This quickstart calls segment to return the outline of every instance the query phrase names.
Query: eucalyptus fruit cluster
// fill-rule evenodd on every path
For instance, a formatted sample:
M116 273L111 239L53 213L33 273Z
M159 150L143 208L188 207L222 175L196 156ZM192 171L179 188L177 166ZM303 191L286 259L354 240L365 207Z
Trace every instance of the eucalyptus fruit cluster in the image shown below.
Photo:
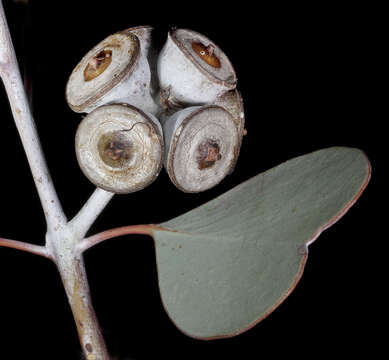
M70 108L76 112L87 114L81 122L76 133L76 156L82 171L96 186L113 193L128 193L141 190L155 180L163 165L176 187L185 192L200 192L215 186L234 169L239 153L244 132L244 114L242 98L236 87L237 79L234 68L225 53L213 42L203 35L188 29L172 29L163 48L159 49L154 45L152 26L139 26L115 33L109 36L94 47L83 57L71 74L66 87L66 98Z

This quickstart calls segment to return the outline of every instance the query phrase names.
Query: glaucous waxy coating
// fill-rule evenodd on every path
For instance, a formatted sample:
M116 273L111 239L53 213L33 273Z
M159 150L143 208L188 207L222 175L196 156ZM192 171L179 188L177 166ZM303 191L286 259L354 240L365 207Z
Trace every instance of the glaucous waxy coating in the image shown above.
M245 122L244 106L242 97L240 93L237 89L235 89L225 93L219 97L215 100L214 104L222 107L226 110L231 114L238 131L239 138L239 142L238 151L240 150L241 144L243 140L243 136L246 135ZM236 164L231 167L231 172L232 172ZM239 158L236 156L236 160Z
M129 29L109 36L98 44L83 57L70 76L66 88L66 98L71 109L77 112L90 112L99 106L111 103L128 103L153 114L158 111L158 107L151 98L150 91L150 69L147 58L147 49L143 49L148 43L146 36L139 39L135 32Z
M227 57L217 45L203 35L191 30L183 29L176 29L169 32L167 41L158 58L158 75L161 89L170 96L172 104L203 104L212 102L226 91L234 89L237 81L236 75L232 65Z
M146 25L142 26L137 26L126 29L125 32L129 32L137 36L139 40L141 49L141 54L146 57L149 65L151 74L150 85L150 92L152 96L156 95L159 89L158 79L157 74L157 62L159 49L154 40L154 31L153 27Z
M116 193L126 193L138 191L149 185L158 175L162 165L163 157L163 145L162 130L157 119L152 114L147 114L132 106L116 104L102 106L88 114L79 125L76 135L76 154L80 167L89 180L102 189Z
M239 133L243 137L245 123L244 106L242 97L239 90L235 89L225 93L221 96L216 99L213 104L223 107L226 110L231 114L236 125Z
M195 193L206 190L216 185L231 171L231 167L235 164L239 151L240 142L237 128L230 113L219 106L207 105L187 108L176 113L164 121L163 127L164 131L166 151L164 164L173 183L182 191Z

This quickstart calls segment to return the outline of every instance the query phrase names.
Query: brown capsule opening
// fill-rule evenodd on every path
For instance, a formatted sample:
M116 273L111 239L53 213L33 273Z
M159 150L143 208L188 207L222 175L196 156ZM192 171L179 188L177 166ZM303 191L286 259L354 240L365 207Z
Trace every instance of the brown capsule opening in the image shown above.
M89 343L88 342L85 346L86 350L90 353L94 352L93 351L92 345Z
M114 168L121 168L126 167L131 160L132 154L132 145L131 143L122 132L111 132L113 133L108 133L101 136L98 142L98 151L100 156L104 163Z
M110 50L103 50L98 53L89 59L88 63L84 70L84 79L86 82L92 80L102 74L108 67L112 61L112 51Z
M215 163L217 161L221 159L220 148L217 142L214 141L210 139L207 139L207 140L199 145L197 150L198 152L197 161L199 170L201 170L212 167Z
M215 68L220 68L221 64L219 59L214 53L214 46L210 44L207 46L199 42L192 42L192 48L195 52L200 58L202 60L208 64L209 65Z

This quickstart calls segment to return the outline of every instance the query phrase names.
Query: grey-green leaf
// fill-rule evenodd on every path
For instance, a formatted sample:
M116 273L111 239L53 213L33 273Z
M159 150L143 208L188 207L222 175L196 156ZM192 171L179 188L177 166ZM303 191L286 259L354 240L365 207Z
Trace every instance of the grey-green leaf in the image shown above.
M233 336L247 330L272 312L293 290L302 274L307 256L307 246L325 229L337 221L359 197L370 179L370 165L366 156L358 149L336 147L322 150L290 160L247 181L212 201L161 225L166 230L153 230L156 250L160 291L164 306L169 316L179 329L189 336L204 339Z

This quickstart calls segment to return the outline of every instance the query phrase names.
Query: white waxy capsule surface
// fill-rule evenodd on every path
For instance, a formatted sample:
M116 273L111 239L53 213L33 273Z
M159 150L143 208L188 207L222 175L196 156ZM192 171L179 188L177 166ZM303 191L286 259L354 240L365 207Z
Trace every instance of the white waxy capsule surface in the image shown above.
M142 52L142 45L135 33L128 31L122 31L109 36L98 44L86 54L75 68L69 78L66 88L66 100L73 111L88 113L102 105L113 103L127 103L154 114L158 111L158 107L151 98L150 91L150 70L145 51Z
M115 104L100 107L87 115L80 124L77 131L75 144L77 159L82 170L89 180L102 189L116 193L128 193L138 191L149 185L159 174L163 160L163 143L162 130L158 121L153 115L144 113L132 106Z
M239 150L240 143L237 128L230 113L219 106L208 105L191 107L177 112L165 121L163 126L164 130L166 151L165 156L165 166L173 183L182 191L195 193L206 190L218 184L228 174L235 163Z
M192 104L203 104L212 102L226 91L234 89L237 81L236 75L232 65L227 57L220 48L205 36L194 31L183 29L177 29L169 32L167 41L160 54L158 60L158 75L160 86L163 91L168 92L173 103Z

